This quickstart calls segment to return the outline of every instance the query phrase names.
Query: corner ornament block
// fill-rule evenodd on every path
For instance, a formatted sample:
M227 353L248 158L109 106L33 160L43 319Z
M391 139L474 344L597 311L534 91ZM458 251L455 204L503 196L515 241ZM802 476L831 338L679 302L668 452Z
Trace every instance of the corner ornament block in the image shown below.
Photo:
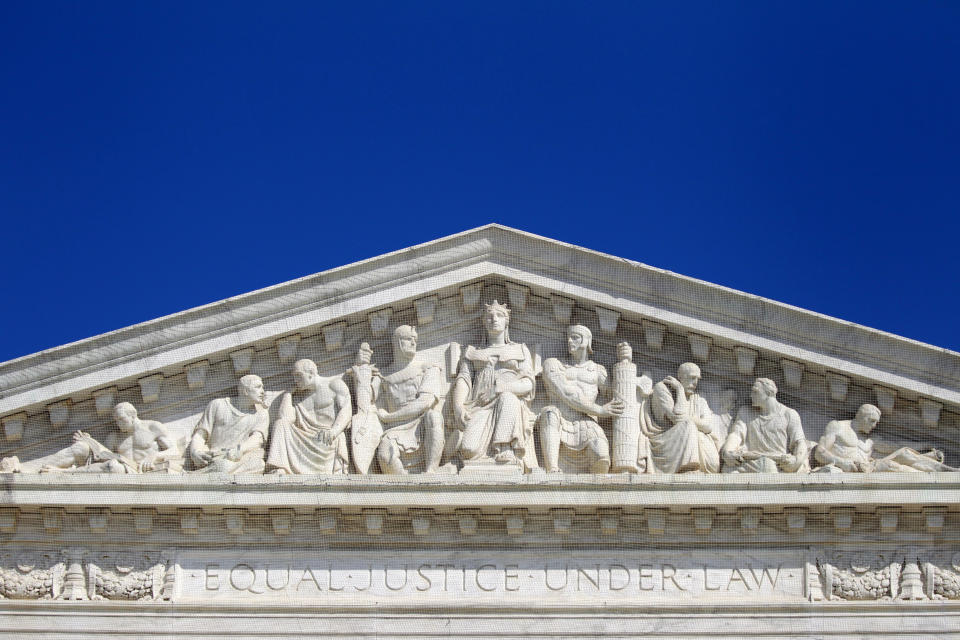
M785 383L788 387L797 388L801 387L804 370L804 364L787 359L781 359L781 365Z
M554 294L550 296L554 315L554 317L558 322L564 324L569 322L574 305L574 300Z
M644 318L641 322L644 333L645 342L651 349L658 350L662 348L663 341L666 330L666 326L660 323Z
M827 378L831 399L843 402L846 398L849 387L849 378L840 374L832 373L827 373Z
M108 415L112 412L116 403L115 400L118 390L116 386L112 386L107 388L101 389L93 392L96 413L99 415Z
M921 420L926 427L933 428L937 427L940 419L941 411L943 406L941 403L925 398L919 398L918 403Z
M464 312L469 313L478 307L480 300L483 286L482 282L476 282L460 288L461 302Z

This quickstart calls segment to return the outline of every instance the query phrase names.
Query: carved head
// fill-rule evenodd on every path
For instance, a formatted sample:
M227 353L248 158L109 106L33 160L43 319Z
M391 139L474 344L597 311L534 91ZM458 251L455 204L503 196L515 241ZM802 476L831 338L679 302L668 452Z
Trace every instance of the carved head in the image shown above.
M693 363L688 362L679 365L677 377L687 394L695 392L701 377L701 372L699 366Z
M767 400L771 398L776 398L777 390L776 384L771 380L767 378L757 378L754 383L751 389L751 401L755 407L762 407Z
M869 434L877 425L881 417L881 412L879 408L871 404L862 404L859 408L854 419L854 426L856 430L863 434Z
M485 304L485 309L482 318L483 325L487 329L488 333L505 333L509 327L510 311L506 306L501 304L496 299L490 304Z
M240 378L238 385L238 391L240 396L249 399L253 404L263 405L265 402L265 392L262 380L258 375L249 374Z
M580 325L573 325L568 327L567 336L567 340L568 352L572 354L576 353L579 349L585 346L588 354L592 354L592 333L586 326Z
M130 402L122 402L115 405L113 413L115 421L120 431L124 433L131 433L135 428L137 422L138 416L136 408Z
M398 352L409 358L413 358L416 354L418 337L416 329L409 325L400 325L394 331L393 335L394 353Z
M318 376L318 372L316 364L312 360L306 359L302 359L295 362L293 370L293 375L295 382L296 389L301 391L309 389L313 386L315 380Z

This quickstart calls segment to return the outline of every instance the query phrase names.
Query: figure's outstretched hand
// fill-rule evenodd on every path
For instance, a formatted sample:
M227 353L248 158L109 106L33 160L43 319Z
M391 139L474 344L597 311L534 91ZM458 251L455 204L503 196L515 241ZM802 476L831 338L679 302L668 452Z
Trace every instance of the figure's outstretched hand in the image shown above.
M623 415L626 407L624 401L620 399L614 399L602 406L604 416L613 417Z

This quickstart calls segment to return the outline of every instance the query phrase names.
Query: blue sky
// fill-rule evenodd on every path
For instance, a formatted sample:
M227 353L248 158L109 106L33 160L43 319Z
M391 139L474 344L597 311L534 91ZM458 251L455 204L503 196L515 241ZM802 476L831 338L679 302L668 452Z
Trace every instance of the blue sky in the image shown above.
M282 2L6 2L0 3L0 194L4 266L0 361L496 221L959 351L956 247L960 228L960 4L952 2Z

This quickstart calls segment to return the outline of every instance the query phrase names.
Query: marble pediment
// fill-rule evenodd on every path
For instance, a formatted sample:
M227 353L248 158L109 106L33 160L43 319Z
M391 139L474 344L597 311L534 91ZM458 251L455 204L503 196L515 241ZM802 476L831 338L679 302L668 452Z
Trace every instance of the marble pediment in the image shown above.
M957 637L960 603L960 354L612 256L496 225L491 225L0 364L0 481L0 637L121 637L162 633L167 637L505 637L700 637L737 638L830 637Z
M693 361L703 368L702 394L713 405L724 388L736 391L738 404L747 404L753 378L765 376L778 383L784 403L800 411L808 439L817 440L830 420L851 417L861 403L874 403L885 413L879 431L935 443L956 464L960 423L960 354L616 257L496 225L491 225L147 322L0 364L0 417L5 431L1 455L40 456L80 428L96 436L113 429L111 410L120 401L131 402L144 417L166 423L177 437L186 439L208 401L231 393L238 377L250 372L262 376L270 402L292 385L291 366L300 357L314 360L323 376L341 375L353 364L359 344L367 341L381 367L389 361L391 332L401 323L417 326L422 354L442 368L447 392L455 374L458 347L482 342L479 317L484 305L496 299L510 306L512 339L529 345L537 362L564 355L565 327L576 322L593 330L595 360L608 368L616 361L616 344L630 342L638 368L656 380L675 373L680 362Z

